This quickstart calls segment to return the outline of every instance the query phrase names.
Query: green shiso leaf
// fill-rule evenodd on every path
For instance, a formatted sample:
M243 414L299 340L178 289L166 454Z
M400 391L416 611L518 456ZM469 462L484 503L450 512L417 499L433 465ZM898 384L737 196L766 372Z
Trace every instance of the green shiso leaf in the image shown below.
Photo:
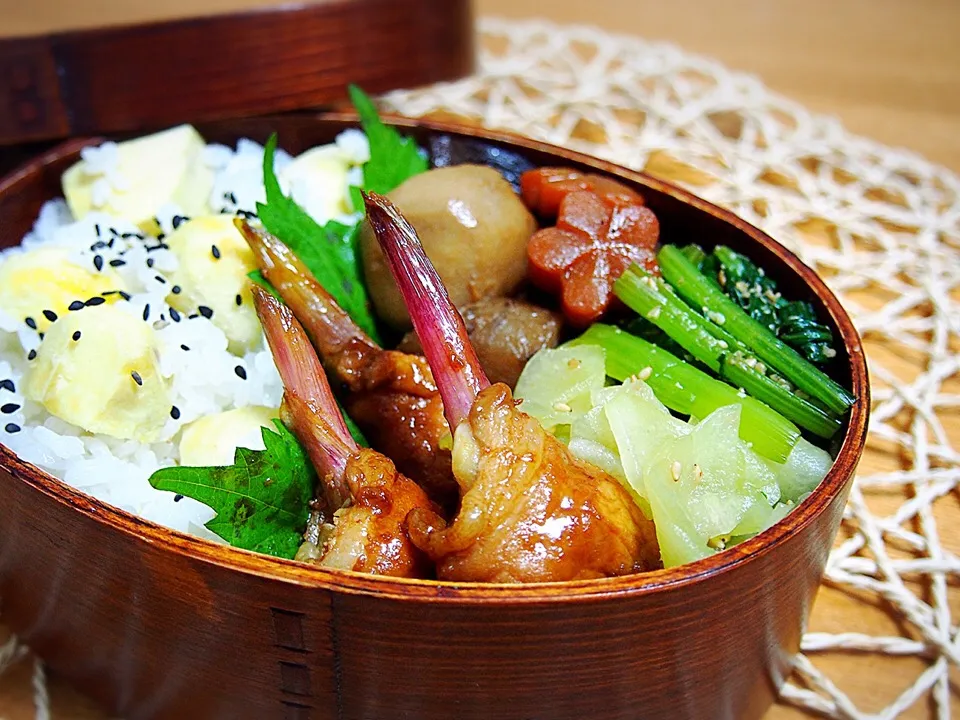
M263 428L264 451L237 448L233 465L217 467L171 467L156 471L148 480L154 488L188 496L211 507L218 514L205 525L232 546L289 559L294 557L301 542L316 481L316 475L308 457L291 432L279 421L274 421L277 432Z

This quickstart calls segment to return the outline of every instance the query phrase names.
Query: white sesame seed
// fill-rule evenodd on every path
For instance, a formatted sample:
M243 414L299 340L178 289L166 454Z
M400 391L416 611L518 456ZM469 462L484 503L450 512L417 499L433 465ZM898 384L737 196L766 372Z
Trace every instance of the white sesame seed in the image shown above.
M674 461L671 466L671 475L674 481L679 481L681 474L682 466L680 461Z
M572 412L572 408L567 404L563 402L558 402L553 405L553 409L559 412Z

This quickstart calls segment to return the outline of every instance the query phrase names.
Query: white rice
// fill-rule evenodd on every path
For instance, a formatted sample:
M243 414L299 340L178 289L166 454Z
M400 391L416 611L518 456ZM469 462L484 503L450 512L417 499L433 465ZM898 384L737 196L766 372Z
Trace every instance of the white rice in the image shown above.
M200 502L153 489L147 480L157 469L178 464L181 428L202 416L251 405L278 407L282 397L282 383L264 339L241 358L228 352L226 335L203 315L171 323L169 306L165 303L167 274L177 268L177 258L166 249L146 250L160 242L126 221L95 211L75 222L62 198L45 203L31 231L20 246L0 252L0 259L43 246L65 247L77 263L89 267L98 253L106 263L122 254L126 264L113 269L123 278L131 298L117 306L141 318L147 303L157 332L160 373L169 380L172 403L180 410L180 418L167 420L160 441L149 444L87 432L51 415L43 407L20 394L21 380L28 366L27 354L41 343L38 332L0 311L0 381L10 379L17 390L0 388L0 405L17 404L20 409L3 415L2 425L15 424L21 428L19 432L0 431L0 442L22 457L72 486L121 509L174 529L217 540L204 526L216 513ZM263 146L241 139L236 150L220 145L208 145L203 159L216 173L210 205L213 212L256 212L256 202L265 200L262 179ZM124 180L111 171L117 148L110 144L84 151L84 159L94 164L106 183L116 186ZM342 138L351 156L365 158L369 153L363 133L351 133ZM170 205L158 213L158 223L164 233L171 231L179 209ZM280 150L275 161L278 171L292 159ZM99 239L114 239L113 247L90 248ZM245 381L234 371L238 365L246 369ZM147 257L154 259L152 268L146 265Z

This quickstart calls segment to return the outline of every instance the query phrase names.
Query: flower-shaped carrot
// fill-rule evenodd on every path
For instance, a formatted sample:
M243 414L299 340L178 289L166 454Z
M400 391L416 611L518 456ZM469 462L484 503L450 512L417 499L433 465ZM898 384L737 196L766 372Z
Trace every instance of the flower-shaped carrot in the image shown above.
M659 234L659 224L653 212L643 205L611 200L591 191L576 191L568 194L561 203L556 227L542 229L533 235L528 244L528 276L533 283L545 291L560 294L563 313L571 325L583 327L599 319L609 308L613 299L613 284L632 263L638 263L651 272L657 272L655 249Z
M569 168L543 167L524 172L520 180L522 198L529 209L542 217L556 217L562 202L569 193L584 190L592 191L613 202L618 202L641 205L645 203L642 196L622 183L602 175L585 173Z

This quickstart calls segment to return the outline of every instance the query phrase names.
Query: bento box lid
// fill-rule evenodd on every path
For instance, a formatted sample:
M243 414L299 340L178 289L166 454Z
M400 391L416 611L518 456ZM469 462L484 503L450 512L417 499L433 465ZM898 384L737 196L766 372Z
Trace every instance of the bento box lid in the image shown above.
M332 106L345 99L347 83L356 83L372 94L453 79L469 74L474 68L474 33L470 0L317 0L301 4L281 4L284 0L262 0L230 13L202 14L205 0L185 4L185 16L146 21L134 12L137 4L108 0L103 26L89 27L90 19L58 17L58 12L28 16L25 3L10 22L0 22L0 145L81 135L140 132L183 122L197 122ZM43 6L50 0L34 0Z

